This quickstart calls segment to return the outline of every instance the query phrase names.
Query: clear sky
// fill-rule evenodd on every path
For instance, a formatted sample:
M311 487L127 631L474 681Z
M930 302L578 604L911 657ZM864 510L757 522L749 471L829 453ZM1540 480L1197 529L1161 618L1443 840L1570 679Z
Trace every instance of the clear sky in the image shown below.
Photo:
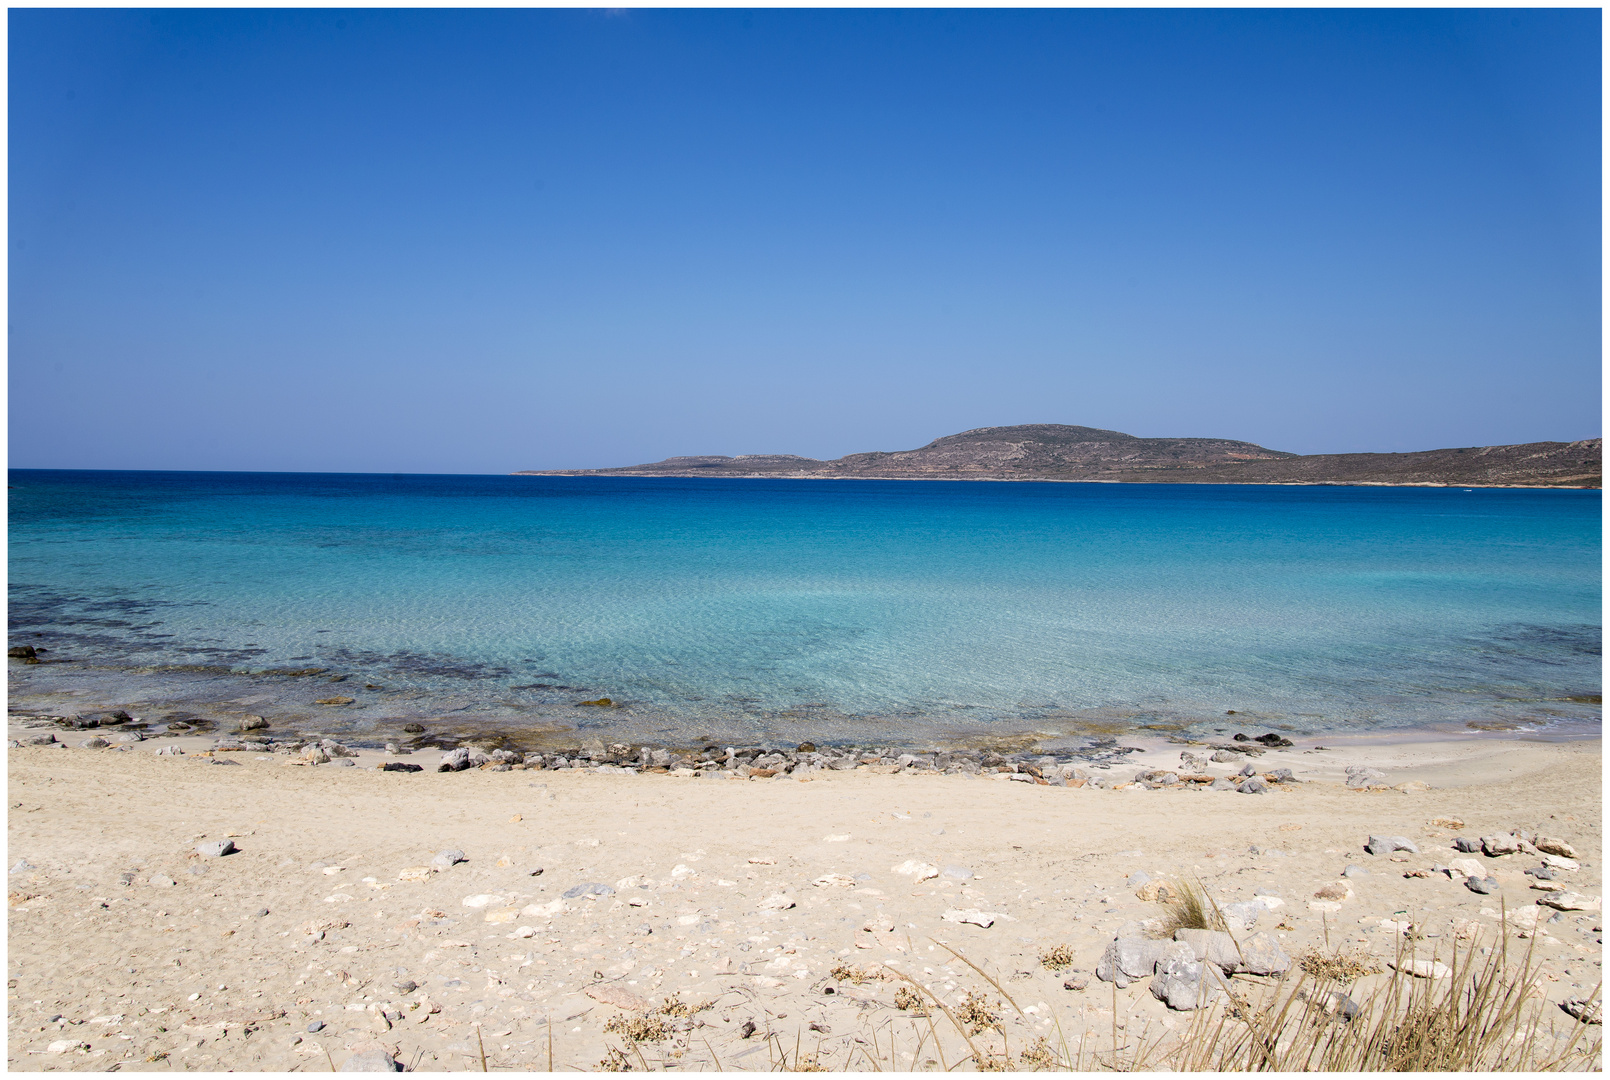
M972 427L1029 422L1080 423L1146 435L1235 437L1294 452L1402 450L1600 435L1600 14L1597 10L1107 11L123 11L10 10L10 463L15 467L475 472L629 464L684 453L894 451Z

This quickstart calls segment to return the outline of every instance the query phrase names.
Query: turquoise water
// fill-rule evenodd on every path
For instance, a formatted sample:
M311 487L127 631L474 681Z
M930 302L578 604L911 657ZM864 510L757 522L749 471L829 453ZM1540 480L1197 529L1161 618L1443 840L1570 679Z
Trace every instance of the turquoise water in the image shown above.
M1600 493L1571 491L932 482L794 481L12 471L10 478L10 639L47 646L49 663L12 669L13 704L85 687L136 702L241 701L353 732L401 717L651 735L850 737L872 728L909 743L976 731L1070 732L1109 724L1219 726L1232 708L1248 723L1306 731L1478 724L1597 726L1600 688ZM322 679L272 673L315 666L351 676L336 691ZM311 705L335 691L358 699L343 710ZM602 695L623 707L603 711L575 704Z

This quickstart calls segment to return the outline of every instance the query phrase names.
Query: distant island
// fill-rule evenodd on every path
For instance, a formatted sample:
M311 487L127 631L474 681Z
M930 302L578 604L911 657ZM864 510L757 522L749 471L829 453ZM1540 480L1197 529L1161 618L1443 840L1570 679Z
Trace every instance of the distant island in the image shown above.
M1290 484L1544 487L1601 488L1602 439L1443 449L1404 453L1292 454L1237 440L1205 438L1141 438L1114 431L1060 424L1033 424L976 429L940 438L916 450L859 453L828 461L787 454L684 456L643 465L591 470L520 471L515 476L650 476L673 477L1035 480L1138 483Z

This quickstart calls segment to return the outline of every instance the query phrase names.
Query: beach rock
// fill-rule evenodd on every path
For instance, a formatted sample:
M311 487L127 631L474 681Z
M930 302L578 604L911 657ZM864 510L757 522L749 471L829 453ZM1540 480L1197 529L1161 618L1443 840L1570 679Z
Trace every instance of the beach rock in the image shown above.
M47 1047L47 1053L60 1054L89 1049L89 1044L76 1039L65 1039L51 1042Z
M1401 850L1411 853L1418 853L1418 847L1408 838L1401 836L1372 835L1368 839L1365 849L1369 854L1379 855Z
M1481 837L1482 852L1491 857L1499 857L1520 852L1521 848L1517 838L1512 835L1501 834Z
M1220 906L1220 911L1227 925L1233 929L1250 930L1268 909L1264 904L1256 901L1244 901Z
M423 725L416 723L411 723L403 726L402 729L405 733L416 734L421 734L426 730Z
M261 730L270 727L269 721L263 717L259 715L248 714L242 718L239 726L241 731Z
M471 753L468 747L459 747L442 755L437 768L437 772L445 772L462 771L470 768L471 760Z
M784 894L778 893L761 900L757 905L758 910L786 910L795 907L795 900L791 897Z
M1267 933L1256 933L1240 944L1240 971L1257 975L1269 975L1282 974L1290 968L1291 960L1276 940Z
M1472 877L1485 878L1488 874L1487 868L1479 860L1471 859L1455 859L1450 861L1449 870L1462 877Z
M1275 733L1267 733L1257 737L1254 741L1270 747L1292 747L1294 744L1291 740Z
M1166 1003L1171 1010L1188 1011L1211 1005L1223 992L1216 979L1206 970L1212 966L1196 961L1173 958L1159 964L1150 984L1150 991L1155 998Z
M1208 786L1208 790L1219 791L1232 791L1236 790L1237 786L1233 781L1223 777L1218 777Z
M1580 869L1580 864L1574 859L1557 855L1549 854L1542 856L1542 862L1545 868L1554 870L1575 871Z
M1497 892L1499 888L1496 878L1489 876L1482 877L1470 876L1465 879L1465 885L1472 892L1485 895Z
M1563 890L1550 893L1537 900L1537 904L1563 911L1601 911L1601 899Z
M56 736L52 733L47 733L38 735L26 736L19 740L24 746L43 746L50 745L56 742Z
M1481 841L1463 837L1459 837L1454 840L1452 845L1454 849L1463 853L1475 853L1481 850Z
M222 839L222 840L210 841L198 844L195 849L197 854L208 857L223 857L238 850L232 839Z
M423 767L417 764L397 762L387 762L379 766L380 771L409 773L423 771Z
M349 758L334 758L330 763L334 766L341 767L355 767L356 763Z
M8 657L21 659L36 658L36 649L32 646L17 646L8 649Z
M1264 775L1269 782L1276 783L1294 783L1298 782L1292 770L1288 768L1283 768L1274 770Z
M1385 773L1375 769L1358 766L1349 766L1346 771L1346 786L1355 789L1365 788L1387 778Z
M940 870L936 866L915 860L908 860L891 868L891 872L912 878L914 882L919 882L940 876Z
M321 699L316 699L314 703L319 705L334 706L343 706L353 704L355 700L354 698L342 696L334 696Z
M1128 986L1133 981L1150 976L1154 973L1159 963L1167 959L1181 959L1194 962L1194 949L1186 942L1153 940L1136 936L1120 936L1110 943L1095 967L1095 976L1102 981L1115 982L1120 988Z
M1241 756L1232 751L1226 750L1216 750L1209 759L1211 762L1223 764L1232 763L1242 760Z
M1419 978L1438 980L1447 978L1451 972L1449 968L1440 962L1429 959L1407 960L1388 959L1386 962L1388 966L1406 974Z
M1574 848L1568 843L1560 839L1546 836L1538 836L1535 842L1535 846L1539 852L1574 860L1577 856Z
M1363 877L1370 875L1367 869L1356 865L1350 864L1342 871L1342 877L1353 878Z
M1191 947L1194 960L1212 963L1227 973L1232 973L1240 969L1241 956L1234 939L1229 933L1214 930L1182 928L1175 932L1174 939Z
M1151 879L1149 875L1142 871L1136 871L1130 875L1126 881L1126 887L1133 889L1137 889L1147 884Z
M1194 773L1201 772L1205 767L1207 763L1205 759L1189 751L1181 751L1180 758L1182 767L1188 771Z
M1582 998L1575 998L1562 1001L1560 1006L1566 1013L1582 1023L1593 1025L1602 1024L1602 1002L1596 999Z
M303 757L314 764L322 764L330 762L332 758L328 751L318 745L311 745L304 748L302 752Z
M394 1072L401 1071L401 1067L385 1049L375 1046L370 1046L357 1051L343 1063L338 1071L343 1072L374 1071Z
M78 744L80 748L97 749L109 747L110 743L106 739L98 737L93 737L82 741Z
M1244 778L1257 775L1257 768L1249 762L1240 769L1237 775Z
M317 1033L322 1030L326 1026L324 1021L316 1020L309 1023L306 1028L307 1033Z
M438 871L443 871L460 862L468 861L463 851L456 849L447 849L438 853L431 859L430 864L432 868Z
M1245 794L1264 794L1268 792L1269 786L1264 780L1257 776L1251 776L1236 788L1237 792Z
M563 899L573 899L585 896L606 896L613 895L615 891L611 886L602 883L592 882L575 885L561 894Z

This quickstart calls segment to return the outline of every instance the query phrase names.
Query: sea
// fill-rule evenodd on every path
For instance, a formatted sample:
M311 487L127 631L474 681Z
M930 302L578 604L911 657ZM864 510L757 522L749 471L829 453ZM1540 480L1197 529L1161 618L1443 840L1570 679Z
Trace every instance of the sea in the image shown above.
M9 477L9 644L36 646L41 664L9 663L12 713L122 707L154 720L266 716L278 731L316 732L378 745L412 724L423 741L489 736L534 750L594 740L662 745L835 743L910 747L1119 737L1137 731L1181 736L1446 731L1597 735L1601 716L1601 496L1598 491L1384 487L11 470Z

